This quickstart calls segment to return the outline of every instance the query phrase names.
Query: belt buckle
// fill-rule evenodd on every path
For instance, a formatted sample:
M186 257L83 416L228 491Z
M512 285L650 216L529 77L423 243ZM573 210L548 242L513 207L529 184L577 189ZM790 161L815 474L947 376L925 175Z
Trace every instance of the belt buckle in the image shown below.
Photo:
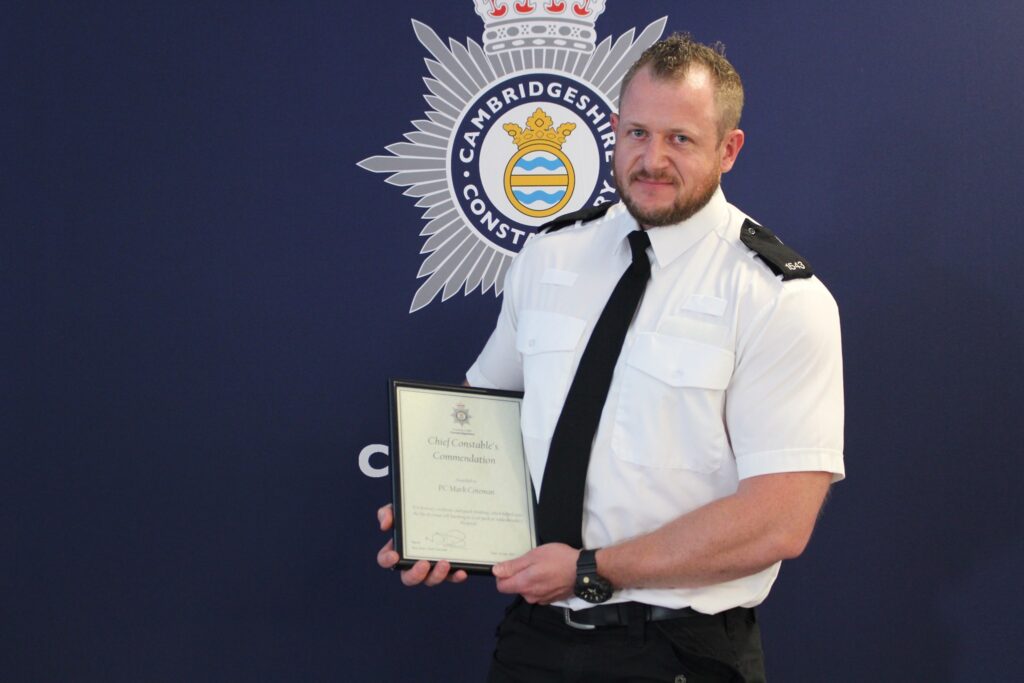
M595 630L598 626L591 624L587 624L575 622L571 619L572 610L569 608L563 608L563 615L565 624L573 628L580 630Z

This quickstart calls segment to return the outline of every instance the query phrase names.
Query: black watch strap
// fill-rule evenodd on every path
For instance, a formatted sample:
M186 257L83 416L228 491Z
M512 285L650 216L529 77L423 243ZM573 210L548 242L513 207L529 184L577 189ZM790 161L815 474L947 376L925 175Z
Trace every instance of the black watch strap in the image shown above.
M598 549L582 549L578 557L576 579L574 589L575 596L594 604L602 603L610 599L614 591L611 582L598 574L596 555Z
M584 549L580 551L577 563L577 576L590 573L597 574L597 569L596 552L600 549Z

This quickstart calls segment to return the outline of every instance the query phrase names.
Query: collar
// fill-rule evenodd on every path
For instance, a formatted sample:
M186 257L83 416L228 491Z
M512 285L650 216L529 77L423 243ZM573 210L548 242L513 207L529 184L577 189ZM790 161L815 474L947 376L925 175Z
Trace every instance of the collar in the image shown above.
M659 267L663 269L712 231L717 229L727 222L729 217L728 205L720 186L705 206L687 220L671 225L652 228L647 231L651 241L651 247ZM630 216L631 229L637 229L636 221ZM625 240L625 232L621 237Z

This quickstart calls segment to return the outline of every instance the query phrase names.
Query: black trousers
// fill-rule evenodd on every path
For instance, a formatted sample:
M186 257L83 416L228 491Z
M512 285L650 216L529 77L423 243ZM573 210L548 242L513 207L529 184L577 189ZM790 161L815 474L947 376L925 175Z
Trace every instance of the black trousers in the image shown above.
M497 643L488 680L492 683L620 683L661 682L676 683L764 683L765 679L760 634L754 609L737 608L715 615L694 614L677 619L580 630L566 624L561 611L542 606L531 606L519 597L507 610L497 632Z

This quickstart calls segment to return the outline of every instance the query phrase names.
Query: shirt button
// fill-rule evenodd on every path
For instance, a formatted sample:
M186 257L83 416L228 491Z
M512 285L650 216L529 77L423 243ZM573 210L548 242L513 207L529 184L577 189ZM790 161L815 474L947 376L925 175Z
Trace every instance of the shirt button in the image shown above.
M535 347L536 343L537 342L533 339L530 339L528 342L528 347L532 348Z

